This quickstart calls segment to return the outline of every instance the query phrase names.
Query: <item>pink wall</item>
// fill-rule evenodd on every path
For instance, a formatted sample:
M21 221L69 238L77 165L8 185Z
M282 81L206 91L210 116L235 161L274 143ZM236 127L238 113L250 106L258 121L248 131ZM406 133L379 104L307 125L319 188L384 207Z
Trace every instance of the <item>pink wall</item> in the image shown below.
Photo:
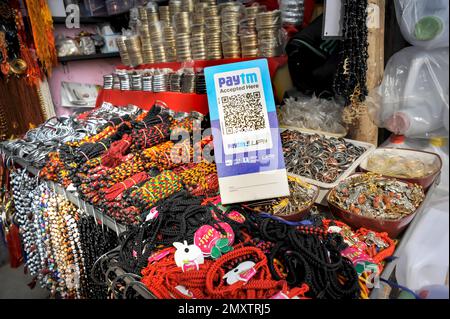
M61 106L61 97L60 92L61 82L64 81L93 84L97 84L101 85L103 82L103 75L113 72L116 66L120 64L120 58L110 58L106 59L87 60L69 62L64 65L60 64L54 68L52 75L49 79L49 83L56 114L59 116L71 114L76 109L72 108L66 108ZM55 25L55 37L59 34L64 34L69 36L73 36L77 34L82 30L93 32L95 30L93 26L84 26L80 29L66 29L64 25Z

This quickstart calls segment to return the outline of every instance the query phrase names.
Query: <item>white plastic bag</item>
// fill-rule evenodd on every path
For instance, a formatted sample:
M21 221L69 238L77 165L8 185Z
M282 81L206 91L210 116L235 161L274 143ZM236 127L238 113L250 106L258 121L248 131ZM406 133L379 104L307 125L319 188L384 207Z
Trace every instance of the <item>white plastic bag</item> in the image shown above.
M393 55L386 66L383 80L378 89L373 92L368 100L371 115L379 127L384 127L396 134L411 137L424 138L437 135L448 135L448 131L443 127L447 125L443 115L448 114L449 102L449 48L442 48L427 50L417 47L407 47Z
M449 47L449 0L395 0L395 4L397 19L404 38L413 45L428 48Z
M411 289L416 290L428 285L443 285L448 271L449 263L449 198L447 197L436 201L432 198L431 206L415 218L420 218L412 231L412 235L408 240L405 247L397 257L399 257L396 267L395 274L398 283Z

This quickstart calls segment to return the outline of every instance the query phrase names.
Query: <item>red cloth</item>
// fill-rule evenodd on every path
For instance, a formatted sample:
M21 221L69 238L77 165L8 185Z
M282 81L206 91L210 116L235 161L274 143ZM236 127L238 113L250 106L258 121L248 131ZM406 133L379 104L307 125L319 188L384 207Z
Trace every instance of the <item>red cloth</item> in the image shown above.
M203 114L208 114L208 103L206 94L202 95L187 93L170 92L158 93L139 91L104 90L100 90L97 100L96 107L100 107L103 102L108 102L118 107L132 104L149 111L156 101L163 101L171 110L175 111L184 112L197 111Z
M303 21L302 28L304 28L310 24L314 10L315 4L315 0L304 0L304 16Z
M275 10L279 8L279 5L278 0L257 0L253 2L255 2L259 3L261 5L265 5L268 11L270 11Z
M13 268L17 268L21 265L23 260L20 240L19 231L18 227L13 224L9 227L9 231L6 237L7 242L8 246L10 265Z

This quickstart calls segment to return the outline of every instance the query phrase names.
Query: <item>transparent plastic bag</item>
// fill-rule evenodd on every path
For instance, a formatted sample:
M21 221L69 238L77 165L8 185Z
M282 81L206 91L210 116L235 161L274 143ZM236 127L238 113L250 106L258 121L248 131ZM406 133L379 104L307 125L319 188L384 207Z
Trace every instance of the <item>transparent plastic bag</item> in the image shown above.
M442 48L427 50L417 47L407 47L391 57L386 66L383 80L378 89L372 92L368 101L369 111L375 123L380 127L384 127L396 134L410 137L423 138L440 135L448 135L448 131L444 127L445 123L444 114L448 114L449 102L449 48Z
M428 48L449 47L449 0L395 0L395 5L397 18L402 34L407 41L413 45Z
M342 117L342 104L335 100L330 100L318 98L316 97L302 96L295 98L291 97L284 100L285 104L278 109L278 115L280 126L297 128L309 130L313 130L345 136L347 132L341 121Z
M300 26L303 22L304 8L304 0L279 0L279 6L281 13L283 24L288 25Z
M431 202L426 210L417 215L418 221L409 227L413 227L410 231L411 235L408 239L399 256L395 270L395 275L399 284L407 287L413 290L419 289L427 285L439 284L443 285L448 271L449 253L449 196L442 199L431 198Z
M76 40L75 40L71 38L60 35L56 38L56 43L57 55L60 57L76 55L80 55L83 53L82 52L79 45Z
M95 44L93 38L90 36L81 36L80 39L79 46L82 54L85 55L91 55L96 53Z

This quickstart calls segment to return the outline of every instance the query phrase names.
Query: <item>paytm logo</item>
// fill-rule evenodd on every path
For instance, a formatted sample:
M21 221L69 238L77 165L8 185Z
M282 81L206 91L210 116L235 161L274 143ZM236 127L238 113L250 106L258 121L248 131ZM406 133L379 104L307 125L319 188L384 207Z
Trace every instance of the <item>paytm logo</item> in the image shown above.
M241 73L240 75L236 75L224 77L219 77L218 79L219 87L222 88L222 86L232 86L248 84L252 84L258 82L257 74L255 73Z

